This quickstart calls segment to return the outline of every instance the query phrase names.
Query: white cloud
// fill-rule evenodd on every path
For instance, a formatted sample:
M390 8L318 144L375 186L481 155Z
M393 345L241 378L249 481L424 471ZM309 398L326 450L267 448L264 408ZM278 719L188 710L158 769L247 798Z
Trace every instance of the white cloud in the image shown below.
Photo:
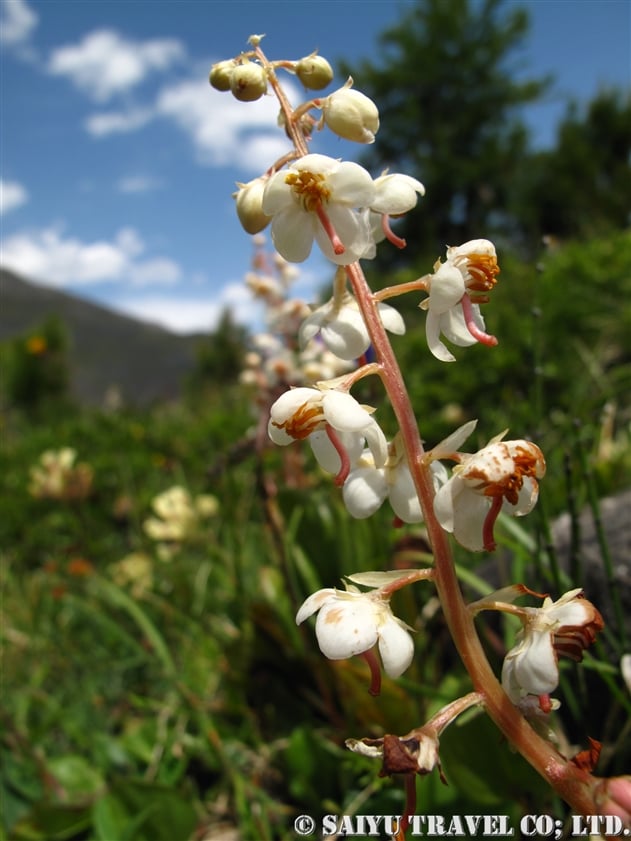
M88 33L79 44L62 46L53 51L48 64L48 73L67 77L78 88L97 101L106 101L116 94L123 93L142 82L152 71L165 70L185 56L185 49L178 39L158 39L141 42L128 40L112 30L103 29Z
M32 31L38 23L38 16L28 5L24 0L1 0L0 11L0 42L8 46L20 46L26 43Z
M130 194L137 194L151 192L160 189L164 186L163 180L152 176L139 174L123 177L117 182L116 187L119 192Z
M118 111L102 112L91 115L85 121L84 125L88 133L96 137L104 137L111 134L132 132L141 128L154 118L154 114L150 108L132 108L126 111Z
M173 121L190 136L201 163L212 166L224 166L235 165L244 170L256 173L268 168L271 163L291 149L291 143L278 128L277 119L279 108L274 96L265 96L255 102L243 103L236 100L230 94L217 91L210 87L205 79L195 79L168 86L161 91L157 101L156 110L159 115ZM284 85L290 99L298 100L295 89L291 85Z
M0 215L3 215L26 203L29 198L28 193L24 187L17 182L7 181L0 179Z
M18 233L10 236L0 244L2 264L26 277L54 287L62 288L109 282L128 283L135 286L170 285L177 283L182 275L180 267L173 261L164 257L141 259L146 247L137 232L130 228L121 229L112 242L101 240L87 243L71 237L66 237L60 229L52 227L45 229Z
M158 324L176 333L185 334L210 331L216 327L223 312L226 308L230 309L235 320L243 325L253 327L260 323L261 313L260 305L254 300L244 284L235 282L227 285L220 290L204 297L183 299L164 296L140 296L121 299L111 302L110 306L136 318Z

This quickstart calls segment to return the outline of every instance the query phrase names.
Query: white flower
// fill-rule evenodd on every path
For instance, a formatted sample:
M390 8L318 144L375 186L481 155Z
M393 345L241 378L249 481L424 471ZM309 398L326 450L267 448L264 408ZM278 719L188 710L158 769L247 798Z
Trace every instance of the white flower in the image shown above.
M273 217L271 231L275 246L282 256L291 262L302 262L309 256L315 239L327 258L339 265L347 265L360 258L370 242L370 233L366 222L356 209L370 205L375 195L375 189L372 178L364 168L352 162L342 162L320 154L310 154L292 163L289 167L272 175L265 188L262 204L262 213Z
M493 527L501 509L512 516L522 516L530 512L536 503L538 496L538 479L545 475L545 462L542 452L534 443L523 440L501 441L502 434L494 439L485 447L474 454L461 454L453 455L461 462L455 466L451 477L438 491L434 499L434 511L442 527L453 534L458 542L473 551L492 551L495 547L493 536ZM430 454L432 458L442 458L448 455L444 442L436 447ZM461 437L460 430L447 439L453 443ZM463 429L469 430L472 426L468 423Z
M564 654L577 661L582 659L583 650L594 641L596 635L603 627L602 617L594 605L583 597L581 588L566 593L554 603L548 596L540 608L523 607L518 614L524 626L517 636L517 645L507 653L502 670L502 684L513 703L522 705L527 695L538 696L543 709L551 703L547 696L557 687L559 679L558 656Z
M425 186L416 179L405 174L396 173L392 174L385 173L374 180L376 193L375 198L369 208L378 213L398 216L407 212L416 206L418 198L417 194L422 197L425 193Z
M434 273L427 278L429 297L421 302L420 307L428 311L426 323L426 335L429 348L433 355L442 361L456 361L454 357L439 338L441 334L458 346L468 346L478 342L491 345L497 344L497 340L484 332L484 321L480 313L479 304L488 301L487 293L494 287L499 269L494 245L489 240L480 239L470 241L460 246L447 248L447 261L442 265L439 260L434 267Z
M395 515L404 523L418 523L423 521L423 515L417 493L407 460L399 441L395 438L389 448L388 460L384 466L378 467L369 451L365 451L350 472L343 486L343 497L346 508L353 517L362 519L372 516L388 498ZM447 469L439 462L435 461L430 465L435 491L447 481Z
M337 432L351 433L353 437L361 436L365 439L372 452L377 463L383 464L387 456L387 442L382 431L367 409L359 404L350 394L333 388L323 389L304 387L299 387L286 392L280 396L271 407L268 434L276 444L286 445L295 440L305 439L317 431L325 430L330 427Z
M326 346L338 357L345 360L356 359L364 354L370 345L370 338L362 315L356 300L348 291L341 296L334 296L325 304L316 309L303 323L299 332L299 340L302 347L319 333ZM378 305L379 316L385 328L396 335L404 335L405 325L402 317L396 309L380 301Z
M408 667L412 661L414 649L408 626L393 615L387 598L377 589L362 593L352 586L346 591L329 588L320 590L308 597L298 612L295 620L299 625L318 610L315 632L320 649L327 658L334 660L344 659L369 651L377 643L386 674L394 678L400 676Z

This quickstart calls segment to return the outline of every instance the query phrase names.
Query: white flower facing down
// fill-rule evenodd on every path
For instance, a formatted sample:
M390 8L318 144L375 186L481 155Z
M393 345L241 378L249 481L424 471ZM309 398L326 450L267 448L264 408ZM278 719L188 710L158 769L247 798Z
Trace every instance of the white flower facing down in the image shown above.
M583 650L594 642L596 635L603 627L602 617L594 605L583 597L581 588L566 593L555 602L547 596L540 608L522 607L519 616L524 626L517 636L517 644L507 653L502 670L502 686L515 705L529 704L528 696L538 696L540 708L545 712L553 708L549 695L557 686L559 681L558 655L564 654L579 662L582 658Z
M367 652L377 644L385 672L392 678L399 677L409 666L413 657L414 647L409 626L393 615L388 599L383 596L379 588L363 593L351 585L346 591L329 588L322 589L308 597L297 613L296 623L300 624L318 611L315 630L319 646L323 654L331 660L341 660Z
M326 431L328 426L338 433L347 433L349 437L345 439L350 446L352 440L365 439L378 464L383 464L387 456L387 443L383 432L371 415L372 410L360 405L350 394L333 388L325 389L299 387L286 392L280 396L271 407L267 433L274 443L284 446L289 444L293 441L306 439L316 432Z
M308 316L301 326L299 333L299 341L302 347L319 333L324 343L335 355L344 360L353 360L363 355L370 346L370 338L362 315L355 299L349 292L345 292L338 300L335 296ZM384 326L389 332L399 335L405 334L405 324L399 312L391 306L381 302L378 306L379 315Z
M407 523L418 523L423 521L423 514L409 466L400 443L396 437L389 447L389 453L387 463L380 467L376 465L371 453L367 451L355 462L343 486L343 500L348 511L354 518L364 519L373 515L387 498L398 520ZM448 474L446 469L439 461L433 461L430 467L436 492L448 480Z
M375 197L375 187L371 176L363 167L351 162L344 162L319 154L310 154L295 161L288 167L271 176L265 188L262 204L262 213L272 217L271 234L276 248L283 257L291 262L302 262L309 256L315 239L326 257L338 265L347 265L359 259L371 244L370 231L364 218L356 209L369 206Z
M434 267L434 273L427 278L429 296L418 305L428 312L426 322L426 335L429 348L433 355L442 361L456 361L454 357L440 339L441 334L456 345L465 347L480 342L490 345L497 344L497 340L484 332L485 326L478 304L487 302L489 292L495 284L499 270L494 244L487 240L479 239L470 241L460 246L447 248L447 261L442 264L438 261Z
M495 547L493 528L500 510L517 517L531 512L538 498L538 480L545 475L545 461L541 450L533 443L525 440L501 441L504 432L475 454L449 454L444 442L432 450L430 458L456 457L461 462L454 467L451 478L439 489L434 499L434 511L442 527L454 535L457 541L472 551L492 551ZM456 439L460 437L460 430L446 440L457 446ZM462 428L468 435L471 423Z

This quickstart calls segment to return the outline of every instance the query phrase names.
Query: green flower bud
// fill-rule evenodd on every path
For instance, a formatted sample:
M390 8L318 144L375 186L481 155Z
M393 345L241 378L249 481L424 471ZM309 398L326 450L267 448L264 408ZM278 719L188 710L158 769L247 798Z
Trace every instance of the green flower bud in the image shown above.
M241 101L253 101L257 100L267 92L267 79L265 71L260 65L253 62L247 62L235 67L230 78L230 88L235 98Z
M312 90L320 90L326 87L333 79L333 71L327 60L313 52L312 54L299 60L295 67L295 71L296 75L305 87Z
M216 89L223 92L230 90L231 84L231 76L236 65L233 60L226 60L214 64L211 68L209 76L209 83Z
M334 132L345 139L361 143L373 143L379 126L379 113L377 107L372 100L358 91L351 89L353 81L350 77L345 85L322 100L321 106L324 123Z
M264 214L262 210L262 200L267 178L259 177L245 184L238 183L239 190L232 194L236 201L237 214L242 226L246 232L253 235L258 233L264 229L272 218Z

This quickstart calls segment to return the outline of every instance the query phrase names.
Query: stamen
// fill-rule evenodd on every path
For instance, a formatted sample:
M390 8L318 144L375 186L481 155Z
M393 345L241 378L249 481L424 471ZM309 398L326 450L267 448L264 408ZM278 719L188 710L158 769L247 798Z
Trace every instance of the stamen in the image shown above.
M326 434L334 447L340 458L341 464L340 468L334 480L336 486L341 487L344 483L349 474L351 465L348 454L335 429L327 423L325 427Z
M392 230L390 226L390 218L388 214L382 214L381 221L382 229L387 239L393 244L400 249L405 248L407 244L405 239L397 236Z
M474 320L473 306L468 294L465 293L461 300L461 304L467 328L472 336L480 343L489 346L495 346L499 343L496 337L486 333L478 328Z
M549 694L544 694L539 696L539 706L542 711L547 714L551 712L553 708L552 702Z

